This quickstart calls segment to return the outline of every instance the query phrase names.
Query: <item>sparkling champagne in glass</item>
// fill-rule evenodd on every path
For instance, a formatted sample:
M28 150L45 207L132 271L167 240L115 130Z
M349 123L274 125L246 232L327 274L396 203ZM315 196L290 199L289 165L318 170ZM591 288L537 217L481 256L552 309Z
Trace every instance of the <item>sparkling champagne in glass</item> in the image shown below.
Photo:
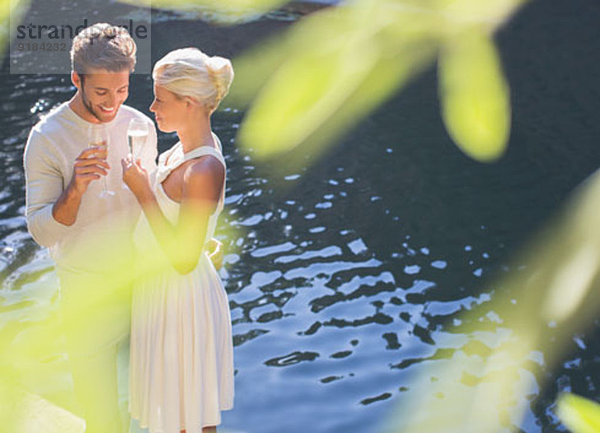
M90 125L90 138L89 147L97 147L101 149L101 153L104 157L105 161L108 154L108 132L105 125ZM115 195L114 191L109 190L107 186L107 180L106 176L103 176L103 189L99 195L102 198L106 198Z
M127 133L128 137L129 149L132 160L135 161L139 158L141 154L141 150L145 144L149 133L148 126L146 122L138 118L134 118L130 120Z

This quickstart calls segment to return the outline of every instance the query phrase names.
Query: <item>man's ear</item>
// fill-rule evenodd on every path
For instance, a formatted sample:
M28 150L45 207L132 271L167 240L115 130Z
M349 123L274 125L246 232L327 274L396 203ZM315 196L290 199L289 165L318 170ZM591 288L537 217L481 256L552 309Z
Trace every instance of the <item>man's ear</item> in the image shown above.
M73 71L71 73L71 81L76 88L79 89L81 88L81 78L77 72Z

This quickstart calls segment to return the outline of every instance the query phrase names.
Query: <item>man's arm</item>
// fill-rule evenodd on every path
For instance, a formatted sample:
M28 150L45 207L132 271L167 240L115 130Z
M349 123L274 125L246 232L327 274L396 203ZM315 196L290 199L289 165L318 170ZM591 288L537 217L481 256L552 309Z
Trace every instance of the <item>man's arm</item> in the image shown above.
M75 162L73 176L68 186L64 189L64 175L61 171L58 161L57 149L38 133L33 130L28 139L24 155L24 163L26 183L26 215L28 230L38 244L48 247L52 246L68 233L68 226L75 223L82 195L91 181L100 177L100 173L105 172L99 165L106 166L105 162L97 158L88 157L98 150L91 148L85 150Z
M73 175L70 182L54 204L52 210L52 214L55 220L64 225L70 226L75 223L83 195L86 192L90 182L106 175L109 167L104 158L106 157L106 148L93 147L85 150L81 153L75 161L73 168Z
M57 156L52 153L52 148L46 140L33 130L29 135L24 154L24 164L26 184L26 217L28 229L31 235L38 244L48 247L52 246L67 233L67 227L56 221L52 214L52 208L56 199L60 196L63 190L63 175L60 170Z
M77 190L71 182L59 197L52 207L52 215L55 220L61 224L69 227L75 223L81 202L83 196L82 192Z

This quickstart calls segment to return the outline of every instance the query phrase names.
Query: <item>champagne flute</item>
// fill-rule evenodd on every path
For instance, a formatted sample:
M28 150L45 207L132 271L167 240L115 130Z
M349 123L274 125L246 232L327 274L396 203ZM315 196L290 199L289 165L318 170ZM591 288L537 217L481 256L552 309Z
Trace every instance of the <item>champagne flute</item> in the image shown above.
M101 150L101 154L103 154L105 159L107 158L108 150L108 133L107 129L105 125L90 125L90 140L89 147L99 147ZM99 195L99 197L103 198L107 198L115 195L115 192L108 189L106 176L103 176L103 189Z
M132 118L129 123L127 133L129 149L129 158L134 162L137 160L141 153L142 146L144 146L149 132L147 123L138 118ZM129 188L124 184L122 184L122 188L128 190Z
M132 118L129 123L128 129L127 131L129 147L130 154L132 161L136 161L140 156L142 147L145 145L149 132L148 125L144 120L137 118Z

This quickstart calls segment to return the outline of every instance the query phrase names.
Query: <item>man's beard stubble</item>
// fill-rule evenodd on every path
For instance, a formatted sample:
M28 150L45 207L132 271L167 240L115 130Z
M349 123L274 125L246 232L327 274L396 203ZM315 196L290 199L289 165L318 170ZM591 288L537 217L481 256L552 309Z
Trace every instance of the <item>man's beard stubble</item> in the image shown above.
M83 82L82 84L82 90L81 94L82 98L82 102L85 108L87 109L89 113L95 117L100 123L104 122L104 120L99 117L96 112L88 101L86 97L84 86Z

